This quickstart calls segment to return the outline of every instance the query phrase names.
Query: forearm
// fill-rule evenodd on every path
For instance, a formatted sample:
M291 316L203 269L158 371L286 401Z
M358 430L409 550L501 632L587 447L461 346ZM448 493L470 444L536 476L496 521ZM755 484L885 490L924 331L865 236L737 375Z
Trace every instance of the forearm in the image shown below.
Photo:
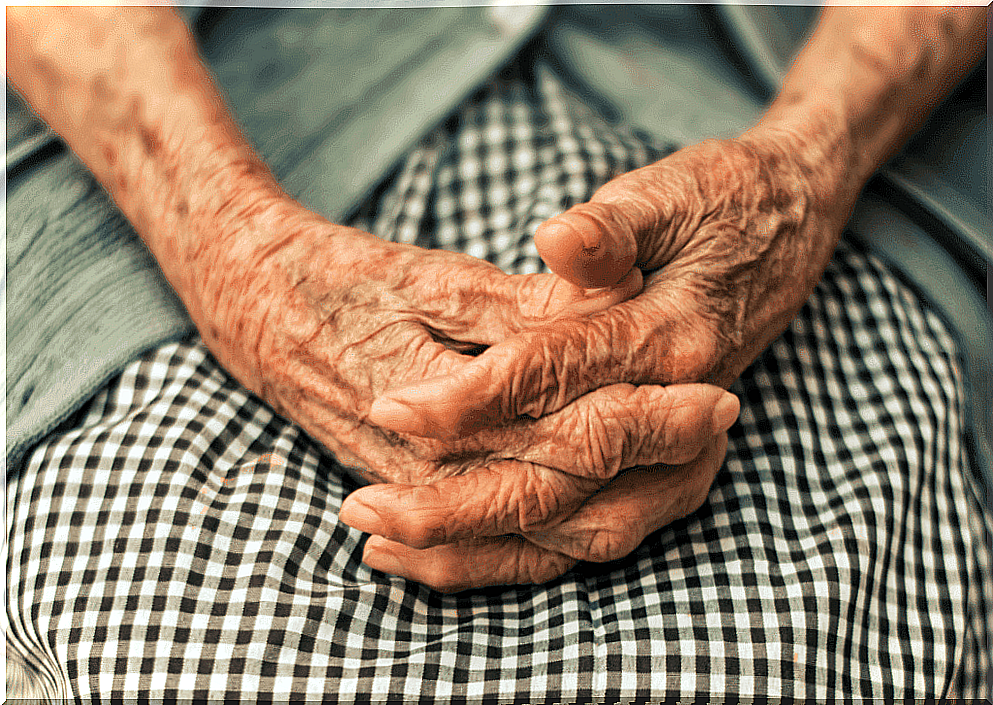
M201 289L220 268L206 266L227 243L239 219L263 215L268 205L281 194L271 174L240 133L200 58L184 22L170 8L65 8L7 8L8 79L48 124L52 126L90 169L142 237L199 325L203 319Z
M808 44L800 53L784 80L781 92L755 130L784 129L796 134L809 135L813 162L823 164L822 175L831 174L825 189L848 209L870 176L922 125L927 116L979 60L986 50L986 20L984 8L892 7L830 7L826 8Z

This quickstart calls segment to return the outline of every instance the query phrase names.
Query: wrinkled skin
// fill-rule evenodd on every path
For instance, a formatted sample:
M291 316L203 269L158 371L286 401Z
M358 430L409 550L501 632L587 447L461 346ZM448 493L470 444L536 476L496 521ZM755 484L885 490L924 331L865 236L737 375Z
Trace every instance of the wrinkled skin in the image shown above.
M461 567L487 560L495 568L478 573L485 582L542 582L563 573L581 557L629 552L631 531L590 540L578 535L564 541L587 523L616 526L616 519L593 503L577 509L628 468L665 463L675 466L664 479L671 486L689 472L686 499L678 491L656 499L668 506L700 505L724 453L719 441L738 413L737 399L716 387L698 384L672 386L613 384L580 396L560 411L440 439L386 431L367 417L374 398L389 389L456 372L477 359L470 354L555 320L578 326L589 313L617 304L641 290L641 274L634 269L620 286L593 291L579 288L554 275L508 276L492 265L467 256L388 243L359 231L333 225L289 202L279 205L280 242L246 232L224 240L223 247L205 249L197 259L211 275L203 277L200 327L204 340L220 361L279 412L298 423L365 481L395 483L407 495L376 500L376 489L349 503L341 518L359 529L399 513L405 520L386 531L389 537L422 549L468 539L476 548ZM446 580L431 579L444 590L480 585L475 576L453 573ZM443 512L423 511L418 506L425 497L446 507ZM615 489L630 495L631 477ZM505 538L512 533L531 536L533 541Z
M494 585L543 583L560 576L580 561L604 562L626 557L651 533L696 511L704 503L727 449L727 434L722 432L711 439L699 456L686 464L641 466L621 473L571 513L565 511L544 526L501 526L504 530L462 533L463 528L482 515L501 487L514 484L512 467L500 467L499 472L475 471L428 486L378 485L362 489L349 496L340 518L373 533L365 545L364 563L388 573L401 575L447 593ZM407 534L410 526L446 527L447 541L441 531L430 542L410 541ZM377 506L373 515L358 514L357 506Z
M579 286L609 286L628 276L633 266L647 271L644 288L638 295L577 322L550 321L492 347L450 375L390 391L376 400L370 418L388 428L428 438L471 433L481 426L511 423L522 415L540 417L560 411L582 395L621 382L652 386L701 381L727 386L786 327L824 271L848 212L827 194L837 193L830 171L813 165L829 162L828 146L780 132L747 134L736 140L703 142L607 183L588 201L543 224L535 238L549 268ZM610 505L615 527L582 519L583 529L524 535L542 546L586 560L618 558L638 545L647 533L694 510L702 502L715 475L715 467L702 463L665 491L688 498L678 511L597 496L579 512L597 513L596 507ZM458 545L427 553L402 542L376 540L367 547L367 563L418 579L459 574L466 550ZM403 488L373 488L357 491L349 503L373 496L384 510L380 521L363 525L366 531L395 539L405 519L418 509L403 499ZM666 473L642 471L627 481L639 489L631 494L649 498L668 482ZM420 512L447 511L449 506L424 500ZM717 439L700 458L724 456ZM466 475L457 482L483 482Z

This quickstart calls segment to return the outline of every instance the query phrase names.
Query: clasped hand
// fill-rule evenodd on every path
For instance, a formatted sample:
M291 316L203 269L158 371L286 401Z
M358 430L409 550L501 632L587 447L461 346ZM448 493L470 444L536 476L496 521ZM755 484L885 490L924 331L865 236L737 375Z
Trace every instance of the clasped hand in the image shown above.
M819 226L802 174L783 151L738 141L700 145L612 181L585 203L542 225L535 240L554 274L513 276L467 256L388 243L293 208L279 220L281 239L244 247L241 262L228 268L206 309L214 312L205 340L222 362L279 412L294 420L370 483L348 496L340 515L345 523L370 533L363 559L371 566L449 591L494 584L546 582L583 560L604 561L624 557L652 532L702 505L726 452L726 431L738 415L737 399L705 381L726 385L782 330L819 275L831 250L810 235Z
M554 547L569 521L578 522L577 511L625 468L662 463L689 468L719 463L717 438L733 420L738 407L714 409L728 394L707 385L660 386L606 385L541 418L519 418L451 438L428 438L386 429L367 418L374 399L391 389L458 372L477 359L472 354L553 321L574 322L636 294L641 288L640 271L632 270L618 286L591 292L551 275L508 276L490 264L467 256L389 243L359 231L333 225L287 201L278 216L262 219L281 234L276 240L260 225L219 249L203 282L201 334L220 362L283 415L295 421L363 479L375 483L348 500L341 519L361 529L371 529L411 548L465 552L460 571L440 569L410 576L447 590L497 583L542 582L565 572L580 557ZM390 555L374 537L365 551L370 564L387 569ZM611 553L631 551L644 536L636 531ZM676 493L664 501L682 506L689 500ZM602 519L613 532L618 521L605 515ZM675 484L681 471L678 467L667 476ZM522 538L544 532L542 539Z
M641 432L626 435L647 440L656 457L623 457L617 469L640 466L613 477L571 515L572 503L541 531L517 524L518 537L424 547L416 527L443 526L451 539L460 520L499 498L479 489L513 481L486 473L468 473L430 488L380 486L361 489L346 500L342 519L375 535L365 547L368 564L441 587L550 577L573 559L601 561L626 556L649 533L696 510L705 499L726 451L725 430L737 414L737 402L729 397L708 426L705 410L713 387L686 384L698 381L727 387L785 328L823 273L847 216L846 202L832 197L832 164L817 141L777 130L756 129L735 140L705 142L618 178L599 189L592 199L543 224L535 238L544 261L562 278L584 288L617 286L634 272L647 271L641 291L579 318L564 317L529 326L447 373L379 396L368 419L393 431L434 438L467 438L482 428L503 426L527 418L550 419L588 403L603 409L604 392L625 394L632 403L585 435L573 426L566 448L621 457L610 437L627 413L633 413ZM690 435L700 444L680 458L671 455L672 440ZM543 559L553 563L535 572ZM675 402L683 415L670 412ZM500 559L512 561L501 570Z

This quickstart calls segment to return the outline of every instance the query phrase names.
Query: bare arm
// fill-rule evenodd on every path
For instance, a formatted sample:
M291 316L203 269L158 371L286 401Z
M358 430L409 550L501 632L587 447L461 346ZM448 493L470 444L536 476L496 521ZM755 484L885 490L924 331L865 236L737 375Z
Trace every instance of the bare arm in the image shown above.
M209 331L203 294L211 289L208 281L222 269L225 248L235 246L232 236L248 218L261 218L282 193L265 165L246 142L198 55L196 46L183 20L169 7L9 7L6 14L7 78L49 125L58 132L97 178L146 243L202 332ZM237 374L251 376L250 366L229 360Z
M921 127L929 114L986 52L986 8L914 7L830 7L825 8L813 35L789 71L777 98L756 129L782 128L797 133L820 132L829 142L843 201L853 200L875 170L890 157Z

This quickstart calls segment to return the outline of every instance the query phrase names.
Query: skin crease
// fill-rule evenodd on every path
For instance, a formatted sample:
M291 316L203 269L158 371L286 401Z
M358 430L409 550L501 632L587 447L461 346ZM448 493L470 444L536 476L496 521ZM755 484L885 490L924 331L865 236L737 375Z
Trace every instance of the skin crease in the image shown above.
M716 387L698 384L666 387L620 383L577 396L574 404L538 419L524 418L450 439L423 438L390 431L367 417L373 400L387 389L462 370L476 358L468 355L555 320L575 322L638 294L643 284L640 269L629 269L613 287L584 291L554 275L509 277L493 266L470 257L383 242L367 234L327 222L288 198L240 133L198 57L186 27L174 13L161 8L22 8L7 10L8 79L93 172L151 250L217 360L243 384L304 429L367 480L393 482L422 498L422 483L467 477L468 485L437 485L427 491L437 499L461 504L442 515L415 510L385 534L425 549L470 537L490 561L504 556L501 581L550 580L577 561L575 542L556 543L554 528L573 516L618 524L596 508L599 498L615 496L613 480L630 468L668 464L653 482L667 489L664 504L683 511L700 505L723 457L722 437L739 412L737 400ZM342 517L355 525L381 521L382 505L352 502ZM622 537L587 542L595 555L638 542L640 527ZM494 577L481 562L481 570L458 585L490 584ZM508 548L502 535L543 531Z

